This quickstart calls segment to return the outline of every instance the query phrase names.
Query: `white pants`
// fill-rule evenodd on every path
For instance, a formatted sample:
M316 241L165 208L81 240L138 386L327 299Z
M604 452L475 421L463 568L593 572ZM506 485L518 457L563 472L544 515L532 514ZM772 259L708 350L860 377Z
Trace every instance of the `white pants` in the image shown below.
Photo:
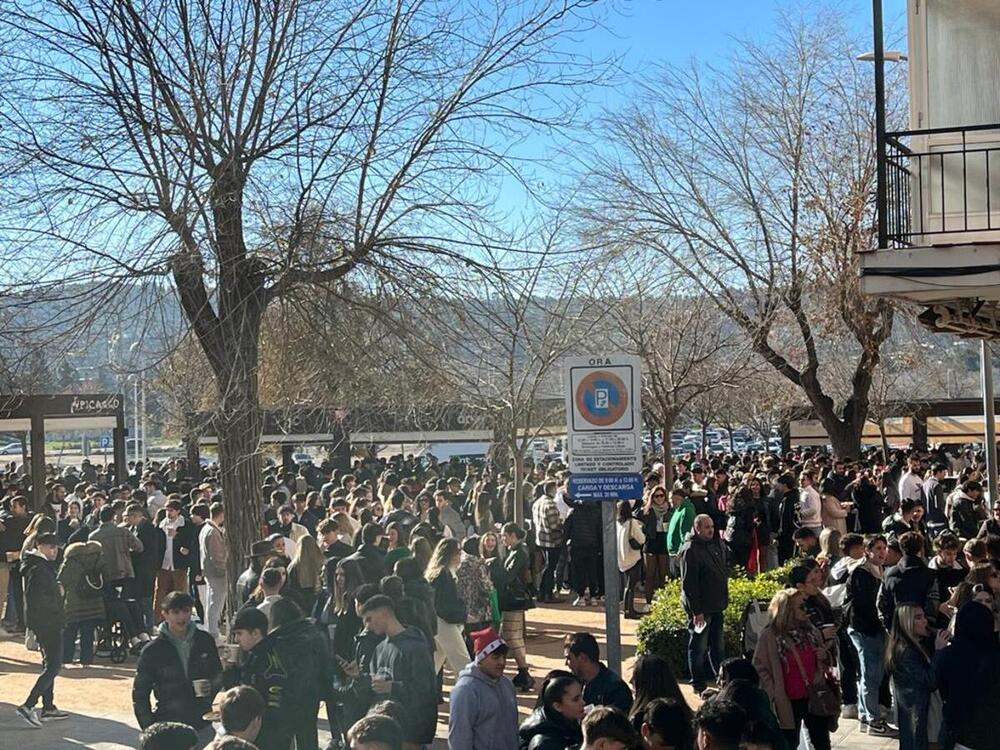
M457 677L458 673L471 661L462 633L462 627L456 624L448 623L438 617L437 622L437 633L435 637L436 648L434 655L435 672L439 671L446 662L452 673Z
M228 590L225 577L213 578L205 576L207 591L205 606L205 625L209 633L215 638L219 638L219 623L226 603Z

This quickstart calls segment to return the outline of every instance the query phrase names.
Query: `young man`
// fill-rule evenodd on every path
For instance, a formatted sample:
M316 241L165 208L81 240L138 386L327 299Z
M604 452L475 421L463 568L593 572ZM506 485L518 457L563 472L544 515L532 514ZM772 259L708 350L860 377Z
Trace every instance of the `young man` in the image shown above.
M470 750L518 750L518 714L515 688L510 680L504 676L508 651L507 645L492 627L472 634L476 659L461 671L450 695L448 719L449 725L448 737L449 747Z
M154 605L158 613L163 613L162 604L165 597L173 591L186 593L188 589L188 572L190 565L191 544L190 539L191 527L181 513L182 505L180 499L172 498L166 504L166 516L159 526L165 536L165 547L164 554L160 562L155 582Z
M403 626L396 617L392 600L384 595L371 597L361 608L360 612L366 629L385 638L376 648L370 667L371 688L377 697L387 697L400 702L408 708L411 721L404 729L404 738L408 747L415 748L432 743L435 734L437 715L437 682L431 650L425 636L415 628Z
M215 502L209 508L210 518L200 527L199 536L200 565L206 588L205 623L210 634L219 639L219 622L225 607L227 595L225 538L223 533L224 519L224 509L221 503Z
M103 506L99 512L100 526L89 534L89 540L100 542L102 549L102 569L105 586L109 587L119 584L130 588L135 575L132 559L132 553L141 553L144 548L142 541L125 525L118 526L114 523L115 511L112 506Z
M566 637L564 652L565 663L576 677L584 683L583 696L584 704L611 706L627 714L631 708L633 700L631 690L621 678L600 661L599 646L592 633L578 632Z
M185 592L173 591L165 597L161 606L162 621L156 635L142 651L138 660L132 689L133 710L140 727L145 728L158 721L179 721L199 729L206 725L202 717L211 708L212 700L220 685L222 669L214 638L206 632L197 628L190 619L194 603L192 597ZM151 706L150 696L155 694L157 706L154 711Z
M245 608L237 613L233 626L233 637L244 655L239 665L226 668L225 684L237 684L251 687L265 699L262 722L256 742L262 748L289 748L296 730L289 720L290 713L285 702L290 675L275 653L274 640L268 637L268 617L257 608Z
M823 528L821 510L822 502L819 493L814 486L815 477L812 471L807 470L800 473L799 478L799 498L798 515L800 527L811 529L817 536Z
M347 733L350 750L402 750L402 732L397 722L386 716L375 715L365 717L354 724Z
M637 741L636 732L624 713L614 708L606 706L597 706L584 717L582 724L583 743L579 750L631 750Z
M747 715L744 709L737 704L729 701L716 698L706 702L697 710L694 720L696 732L696 750L738 750L742 734L747 722Z
M810 557L814 557L819 551L819 541L816 532L811 528L804 527L795 530L793 534L793 542L797 557L803 558Z
M700 515L695 518L694 526L679 554L681 577L681 602L689 618L688 662L693 686L698 694L706 691L708 678L715 674L724 657L723 614L728 604L728 568L721 542L715 537L714 522L708 515Z
M25 536L24 532L31 520L27 510L27 499L21 496L17 496L10 498L4 498L0 512L0 614L3 618L3 622L9 622L11 631L19 632L22 618L17 600L21 592L20 573L12 572L10 566L20 555ZM11 610L5 612L9 588L15 595ZM0 637L5 637L9 634L0 622Z
M270 617L270 611L275 602L282 600L280 592L285 582L285 574L282 568L278 568L268 567L263 570L260 577L260 587L264 596L263 601L256 607L267 616Z
M36 549L27 553L22 561L22 574L24 581L25 615L27 627L35 634L43 659L43 669L24 703L16 709L16 713L32 728L41 728L43 720L67 719L68 714L59 711L54 702L53 685L62 664L62 632L65 622L63 595L57 580L56 568L54 562L59 552L58 537L53 533L39 535L36 540ZM42 702L42 708L40 713L34 708L40 698Z
M227 750L258 750L254 743L260 733L265 707L264 699L254 688L247 686L238 686L226 692L223 697L219 709L221 721L225 734L216 738L207 746L205 750L217 750L223 747Z
M883 523L883 533L890 539L899 538L906 533L919 530L918 519L923 515L923 498L912 499L908 498L900 501L899 512L887 517Z

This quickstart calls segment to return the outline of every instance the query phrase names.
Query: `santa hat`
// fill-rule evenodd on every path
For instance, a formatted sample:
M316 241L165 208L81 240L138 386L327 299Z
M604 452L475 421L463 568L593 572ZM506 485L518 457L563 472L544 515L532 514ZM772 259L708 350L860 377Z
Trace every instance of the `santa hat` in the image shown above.
M506 645L494 628L490 627L483 630L472 633L472 635L476 663L480 662L499 648Z

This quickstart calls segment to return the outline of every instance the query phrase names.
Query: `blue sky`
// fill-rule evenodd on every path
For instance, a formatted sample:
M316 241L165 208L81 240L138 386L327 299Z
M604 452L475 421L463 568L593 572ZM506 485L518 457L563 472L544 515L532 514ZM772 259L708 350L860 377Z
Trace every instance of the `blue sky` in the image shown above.
M684 64L695 58L722 68L735 45L734 38L752 37L763 40L775 30L779 11L806 12L822 4L844 13L857 31L862 49L858 49L859 54L872 48L872 0L672 0L618 0L615 4L622 12L608 15L604 27L563 39L561 47L576 54L588 54L595 60L620 56L626 79L621 86L601 88L588 93L587 99L596 116L602 108L613 108L627 99L629 89L627 77L641 74L655 64ZM906 0L882 0L887 48L897 48L905 26ZM524 145L528 154L554 156L553 144L546 135L528 137ZM505 185L500 198L501 205L514 209L524 196L519 186ZM546 174L544 167L537 175L538 181L547 185L556 177Z

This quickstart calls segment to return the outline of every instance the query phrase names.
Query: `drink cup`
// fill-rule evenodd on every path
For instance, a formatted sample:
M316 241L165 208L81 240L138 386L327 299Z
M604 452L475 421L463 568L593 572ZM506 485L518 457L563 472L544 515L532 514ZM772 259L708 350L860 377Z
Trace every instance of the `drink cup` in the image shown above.
M192 685L194 690L195 696L200 698L209 697L211 690L211 681L204 679L192 680Z

